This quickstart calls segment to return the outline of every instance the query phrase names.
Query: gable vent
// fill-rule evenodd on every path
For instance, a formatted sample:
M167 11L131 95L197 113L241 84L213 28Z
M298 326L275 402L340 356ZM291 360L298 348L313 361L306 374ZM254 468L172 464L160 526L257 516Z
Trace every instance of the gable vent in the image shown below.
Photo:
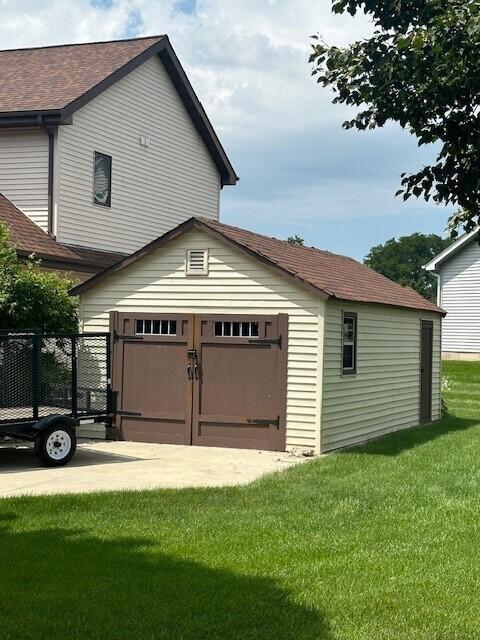
M186 267L186 275L208 275L208 250L206 249L204 250L187 250Z

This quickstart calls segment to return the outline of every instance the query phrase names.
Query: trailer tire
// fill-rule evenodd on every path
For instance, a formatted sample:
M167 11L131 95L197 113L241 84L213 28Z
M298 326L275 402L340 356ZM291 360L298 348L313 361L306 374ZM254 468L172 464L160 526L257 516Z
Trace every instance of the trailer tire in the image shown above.
M66 465L73 457L76 449L76 437L75 430L69 426L57 423L50 426L39 433L35 440L35 453L42 465L50 467L58 467Z

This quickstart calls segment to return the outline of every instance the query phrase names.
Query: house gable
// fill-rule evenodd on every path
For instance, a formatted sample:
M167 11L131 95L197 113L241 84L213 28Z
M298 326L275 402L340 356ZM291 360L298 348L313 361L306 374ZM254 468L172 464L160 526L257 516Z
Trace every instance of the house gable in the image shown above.
M0 73L2 80L0 91L0 127L37 126L53 126L70 123L72 114L152 57L160 57L185 107L217 166L223 184L235 184L238 178L166 35L117 41L0 51Z
M81 331L104 331L109 329L109 315L111 311L139 313L239 314L270 315L285 313L289 315L288 340L288 363L289 375L287 389L287 448L319 450L319 443L322 352L323 346L323 318L326 301L283 275L272 270L265 264L218 237L193 227L143 256L138 261L132 261L120 271L112 272L110 276L80 296ZM208 276L187 276L186 271L186 255L188 250L200 251L208 248L209 264Z

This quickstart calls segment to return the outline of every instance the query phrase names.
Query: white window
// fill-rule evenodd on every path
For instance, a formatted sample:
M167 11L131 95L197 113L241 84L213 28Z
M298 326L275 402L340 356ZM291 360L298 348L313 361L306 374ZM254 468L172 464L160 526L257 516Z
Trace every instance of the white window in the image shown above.
M208 249L203 249L201 250L187 250L186 263L186 275L208 275Z
M357 357L357 314L352 312L343 312L343 318L342 341L342 368L343 374L355 374L357 365L356 361Z
M214 336L219 337L259 337L259 327L258 322L242 322L220 321L214 321Z
M176 320L152 320L148 319L146 320L140 319L142 320L136 320L136 334L141 335L176 335Z

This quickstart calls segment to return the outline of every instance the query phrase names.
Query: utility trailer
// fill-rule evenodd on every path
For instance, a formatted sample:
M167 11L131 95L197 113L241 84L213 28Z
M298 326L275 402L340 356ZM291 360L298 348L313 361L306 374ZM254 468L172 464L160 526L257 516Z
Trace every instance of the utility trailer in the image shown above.
M76 449L76 428L87 423L110 423L113 416L110 365L110 333L62 334L31 333L7 333L0 336L0 442L34 441L36 455L44 466L65 466L72 458Z

